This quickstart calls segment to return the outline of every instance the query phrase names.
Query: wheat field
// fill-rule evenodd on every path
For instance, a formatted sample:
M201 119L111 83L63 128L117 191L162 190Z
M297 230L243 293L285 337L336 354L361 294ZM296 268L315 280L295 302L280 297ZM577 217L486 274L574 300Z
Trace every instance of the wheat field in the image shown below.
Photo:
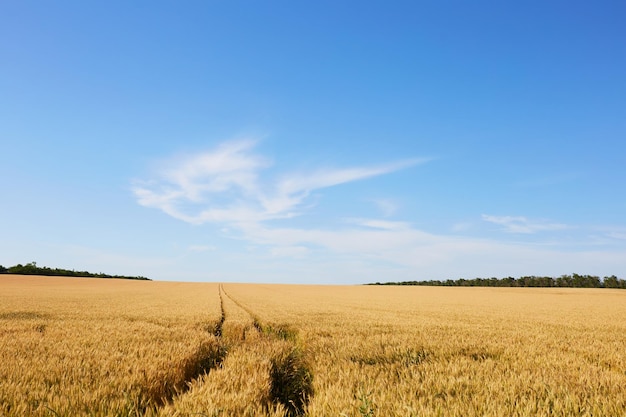
M429 287L323 286L154 282L74 278L0 276L0 416L296 416L626 416L626 291L603 289L456 288Z

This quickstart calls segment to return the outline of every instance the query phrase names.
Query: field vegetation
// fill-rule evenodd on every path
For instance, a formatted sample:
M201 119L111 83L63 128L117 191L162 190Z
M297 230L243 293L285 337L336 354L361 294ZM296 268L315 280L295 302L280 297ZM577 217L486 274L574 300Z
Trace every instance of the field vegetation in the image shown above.
M525 416L529 415L624 416L626 405L626 291L608 289L379 286L317 286L185 283L33 277L0 276L0 416L136 415L165 416Z
M8 268L0 265L0 274L27 275L57 276L72 277L106 278L123 279L149 280L147 277L139 276L113 275L100 272L101 273L94 273L86 271L79 271L60 268L53 268L45 266L38 266L36 262L31 262L24 265L20 264L15 265Z
M218 288L216 284L159 283L146 281L20 276L5 275L0 278L0 416L142 415L148 413L186 387L187 381L200 373L209 365L216 345L215 338L208 330L220 316Z
M602 279L598 276L575 273L571 275L562 275L558 277L542 276L523 276L518 278L508 277L499 279L494 277L490 278L480 278L466 279L462 278L455 280L434 280L391 282L382 283L378 282L370 285L408 285L431 286L470 286L493 287L548 287L571 288L617 288L626 289L626 280L619 278L614 275L606 276Z

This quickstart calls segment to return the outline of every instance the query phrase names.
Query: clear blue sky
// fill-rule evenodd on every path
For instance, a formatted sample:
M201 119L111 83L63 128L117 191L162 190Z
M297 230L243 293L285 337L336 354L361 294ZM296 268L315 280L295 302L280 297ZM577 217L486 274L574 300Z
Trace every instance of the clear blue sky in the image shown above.
M626 2L617 1L406 1L309 1L137 1L5 1L0 4L0 264L7 266L34 261L41 265L120 274L135 274L163 280L316 283L339 283L581 273L626 276Z

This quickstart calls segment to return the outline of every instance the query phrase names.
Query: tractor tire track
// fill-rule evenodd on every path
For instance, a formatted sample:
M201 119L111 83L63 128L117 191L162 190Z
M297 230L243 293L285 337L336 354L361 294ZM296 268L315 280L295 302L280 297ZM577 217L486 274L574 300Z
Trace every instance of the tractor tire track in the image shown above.
M266 324L249 307L233 296L220 284L218 288L220 300L221 317L206 329L213 343L214 356L209 355L208 368L200 367L200 372L194 373L185 381L185 385L158 410L161 415L217 414L234 415L259 414L281 412L287 417L303 416L309 399L313 394L313 376L302 348L297 339L298 331L287 325Z
M269 376L270 378L269 397L275 404L281 404L285 411L285 415L289 417L304 415L309 399L314 395L313 382L313 375L305 353L298 342L298 330L289 324L266 324L248 307L222 289L225 296L236 305L247 313L255 330L271 343L288 345L272 355L270 362ZM271 349L267 349L269 354Z
M176 398L183 395L189 391L193 383L200 378L213 370L221 367L228 353L227 347L222 340L222 331L226 316L224 306L221 283L218 288L220 300L221 317L211 325L206 326L207 331L212 338L200 344L194 354L186 358L179 364L182 376L178 381L165 381L161 382L166 386L158 395L154 394L147 396L152 398L141 411L145 412L150 408L157 410L161 409L165 406L174 402ZM153 403L152 407L149 403Z
M213 331L213 335L217 338L222 338L223 326L226 319L226 314L225 312L223 290L222 284L219 284L218 288L220 301L220 307L221 315L219 321L217 322Z

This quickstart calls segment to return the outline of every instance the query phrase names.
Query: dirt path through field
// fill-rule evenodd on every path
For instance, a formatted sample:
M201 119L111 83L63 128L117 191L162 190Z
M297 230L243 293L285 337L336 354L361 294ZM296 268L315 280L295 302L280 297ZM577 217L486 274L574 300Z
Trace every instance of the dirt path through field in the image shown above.
M187 391L176 398L161 410L161 415L187 415L191 413L201 413L205 415L257 415L294 416L302 414L308 400L312 393L312 376L306 364L297 340L297 330L287 325L266 324L251 310L229 294L222 284L218 289L220 297L222 316L213 329L213 335L217 338L224 353L223 359L219 365L190 383Z

